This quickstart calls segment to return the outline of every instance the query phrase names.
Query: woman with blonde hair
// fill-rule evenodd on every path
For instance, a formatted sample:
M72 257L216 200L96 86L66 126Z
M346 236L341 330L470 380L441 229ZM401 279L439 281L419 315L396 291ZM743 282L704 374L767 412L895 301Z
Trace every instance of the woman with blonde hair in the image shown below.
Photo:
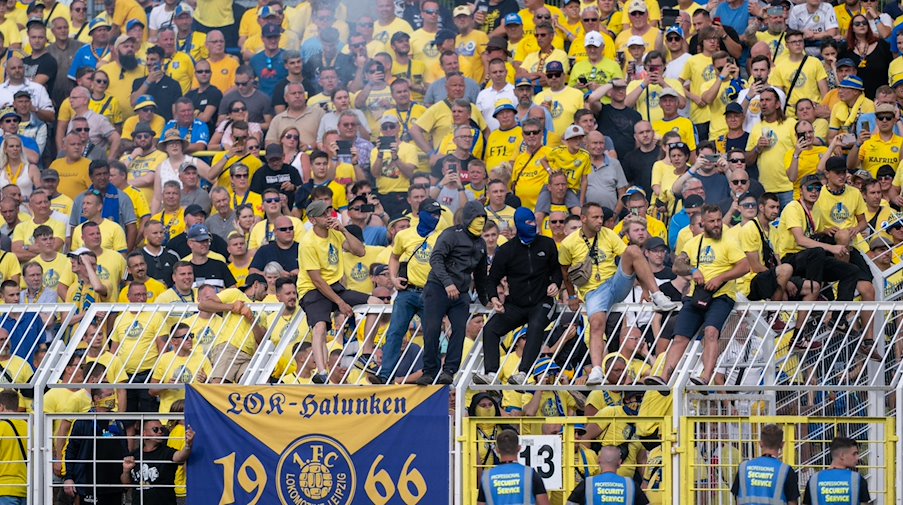
M21 138L17 135L5 136L0 153L0 188L11 184L19 187L24 200L27 201L35 188L41 187L41 180L40 171L37 166L29 163L23 152L23 146Z

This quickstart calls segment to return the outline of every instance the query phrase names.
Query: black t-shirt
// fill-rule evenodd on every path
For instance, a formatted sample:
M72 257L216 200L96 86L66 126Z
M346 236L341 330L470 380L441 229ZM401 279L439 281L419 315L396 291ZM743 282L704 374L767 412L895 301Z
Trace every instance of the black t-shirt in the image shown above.
M283 164L280 170L274 170L265 163L255 173L250 184L250 190L262 195L264 191L269 188L275 188L287 196L289 202L293 201L295 190L303 184L302 177L295 167L287 164ZM291 182L295 188L291 191L282 190L281 185L285 182Z
M260 247L255 254L249 267L262 271L268 263L274 261L278 263L288 272L299 269L298 256L299 243L294 242L289 249L281 249L274 241Z
M201 92L196 88L188 92L185 96L191 99L195 110L200 112L208 106L214 106L215 110L211 119L207 124L210 132L214 131L216 127L216 120L218 116L218 112L223 95L219 89L211 85L205 91Z
M798 502L800 496L798 478L797 472L791 468L784 483L783 491L787 501L791 501ZM739 471L738 471L733 482L731 489L731 493L736 497L739 493L739 486L740 482Z
M593 505L591 504L587 504L585 494L585 480L577 484L577 485L569 496L567 500L570 503L575 503L579 505ZM635 487L635 493L633 505L648 505L649 501L643 490L638 487Z
M179 465L171 461L176 452L173 448L163 444L152 452L144 452L140 449L129 454L136 460L136 467L130 471L132 483L138 484L138 488L133 492L133 503L137 505L176 505L175 485L175 476Z
M532 479L532 490L533 496L537 496L541 495L546 494L546 490L544 486L544 483L538 473L535 470L531 471ZM479 490L478 499L479 502L487 502L484 490L481 483Z
M657 280L668 281L658 285L659 289L669 297L672 301L680 301L682 298L682 294L673 286L672 281L678 277L673 272L671 268L665 265L664 269L658 272L654 273L654 276Z
M226 263L221 261L208 258L206 262L200 265L192 263L195 279L194 287L198 287L204 284L223 285L220 287L229 288L235 286L236 282Z
M171 239L167 245L168 249L180 258L183 258L192 253L187 241L187 233L182 233ZM211 234L211 243L210 250L228 258L228 245L224 239L215 234Z
M478 159L468 152L468 157L466 160L462 160L456 157L452 154L447 155L438 160L433 166L431 172L431 176L439 180L441 180L444 176L443 168L457 166L457 171L461 171L466 170L471 161Z
M488 34L501 25L506 15L513 13L517 13L520 9L516 0L503 0L496 5L492 5L488 0L480 0L476 5L476 11L483 8L487 9L484 25L475 28Z
M638 148L628 152L623 158L621 162L625 177L630 184L640 186L646 191L647 197L652 197L651 184L651 180L652 166L659 158L661 151L656 148L649 152L644 152Z
M181 85L169 76L164 75L162 79L156 83L151 83L147 89L146 94L151 95L155 100L157 113L163 117L167 121L172 119L172 111L175 101L182 96ZM134 81L132 87L132 92L137 91L145 81L147 77L142 77Z
M618 109L609 105L603 105L599 113L595 115L597 122L597 129L605 135L611 138L619 159L623 160L627 153L634 149L636 144L634 134L634 126L643 119L640 114L635 110L631 108Z
M25 77L33 80L36 74L48 75L49 79L44 87L52 87L57 75L58 64L55 58L48 53L46 53L36 58L29 56L23 60L25 67ZM114 80L117 76L110 76Z
M148 277L153 278L165 283L168 287L172 285L172 276L173 266L182 258L175 251L164 249L161 255L157 256L152 255L142 248L142 252L144 256L147 266L147 273Z

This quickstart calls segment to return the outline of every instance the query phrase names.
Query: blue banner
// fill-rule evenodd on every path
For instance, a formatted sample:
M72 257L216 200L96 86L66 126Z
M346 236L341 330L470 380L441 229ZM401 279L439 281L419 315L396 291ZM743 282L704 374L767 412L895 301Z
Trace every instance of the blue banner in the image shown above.
M384 386L374 387L254 387L223 385L186 386L185 422L197 432L187 471L188 505L232 504L249 505L345 505L367 503L379 505L402 505L447 503L449 493L449 395L447 387Z

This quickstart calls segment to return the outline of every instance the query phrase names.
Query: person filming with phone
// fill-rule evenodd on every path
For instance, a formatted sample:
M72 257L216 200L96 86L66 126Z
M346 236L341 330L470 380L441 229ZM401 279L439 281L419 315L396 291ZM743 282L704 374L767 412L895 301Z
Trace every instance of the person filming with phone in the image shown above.
M700 144L697 150L697 158L695 163L674 182L671 189L675 195L680 195L685 182L692 177L700 180L703 184L707 201L717 205L726 213L730 208L733 202L733 198L727 178L725 174L728 169L728 164L726 159L716 151L715 146L712 142L706 141Z
M432 167L431 180L434 184L430 189L430 197L435 199L441 204L454 212L460 207L467 203L465 184L469 182L469 177L464 176L471 161L477 159L471 153L471 147L473 140L473 132L471 126L459 126L455 128L453 141L456 149L450 154L439 159Z

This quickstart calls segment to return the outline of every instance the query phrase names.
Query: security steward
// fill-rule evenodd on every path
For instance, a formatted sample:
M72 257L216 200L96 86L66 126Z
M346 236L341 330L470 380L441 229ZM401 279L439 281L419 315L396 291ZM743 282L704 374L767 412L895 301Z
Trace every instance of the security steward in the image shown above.
M553 239L538 234L534 213L530 209L522 207L516 210L514 216L516 237L499 247L493 259L487 288L494 313L483 329L484 363L485 374L474 374L474 382L487 384L492 383L499 366L499 339L523 324L527 324L526 343L518 372L512 376L510 382L520 385L525 383L527 374L540 352L545 335L545 330L550 321L563 277L558 259L557 246ZM498 292L498 287L506 277L511 295L506 297Z
M621 450L616 446L603 446L599 452L599 462L601 473L581 481L573 490L567 500L567 505L648 505L649 501L642 489L638 488L632 479L621 476L617 472L621 464Z
M868 484L864 477L854 469L858 464L860 456L858 445L855 440L845 437L836 437L832 442L830 448L832 461L829 468L815 473L809 480L805 490L803 505L852 505L859 504L864 505L871 502Z
M536 471L517 462L520 449L518 434L513 430L507 429L499 433L496 439L495 449L502 464L483 472L478 497L478 505L549 505L550 502L542 480Z
M762 456L741 463L736 477L733 482L731 492L735 497L738 505L797 505L799 497L798 475L794 469L781 461L784 434L782 428L774 424L768 424L762 427L759 444Z

